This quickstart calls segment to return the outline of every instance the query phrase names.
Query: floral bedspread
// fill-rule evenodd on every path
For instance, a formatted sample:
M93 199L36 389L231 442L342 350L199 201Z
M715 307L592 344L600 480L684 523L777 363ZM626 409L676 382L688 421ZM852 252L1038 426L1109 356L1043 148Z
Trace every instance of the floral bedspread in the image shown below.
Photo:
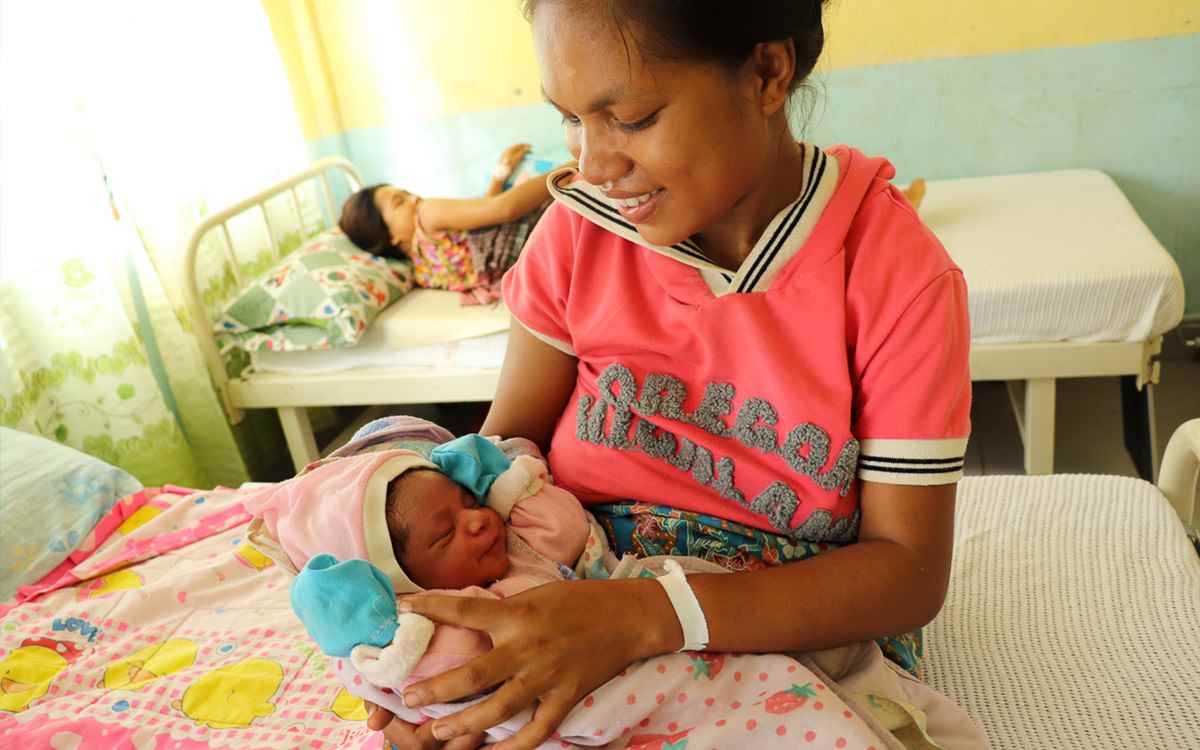
M122 499L60 568L0 606L0 746L17 748L165 750L304 748L315 750L383 747L382 735L366 730L363 702L344 690L291 611L288 594L289 577L242 541L247 515L233 491L194 493L174 488L150 488Z

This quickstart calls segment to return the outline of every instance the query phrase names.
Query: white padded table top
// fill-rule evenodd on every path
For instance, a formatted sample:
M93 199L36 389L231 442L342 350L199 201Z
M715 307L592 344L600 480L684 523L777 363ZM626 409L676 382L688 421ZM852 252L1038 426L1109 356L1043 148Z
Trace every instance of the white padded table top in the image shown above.
M1200 560L1172 509L1154 486L1136 479L1106 476L1065 475L1045 477L985 477L964 479L959 485L955 556L949 593L943 611L926 630L927 680L957 702L982 723L996 749L1200 748Z
M1059 341L1142 341L1174 328L1183 316L1184 298L1182 278L1176 263L1148 229L1115 183L1104 173L1093 170L1074 170L930 182L920 213L962 269L968 283L972 337L974 343L1005 343Z

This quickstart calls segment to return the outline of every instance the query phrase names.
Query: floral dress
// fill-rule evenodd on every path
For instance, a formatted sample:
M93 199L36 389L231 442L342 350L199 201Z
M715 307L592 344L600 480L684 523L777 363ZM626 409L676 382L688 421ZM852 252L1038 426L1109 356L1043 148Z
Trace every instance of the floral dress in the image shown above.
M412 250L409 254L414 266L414 281L420 287L463 292L463 304L484 304L500 300L500 281L505 271L515 263L525 242L544 210L544 206L514 221L473 230L443 230L428 232L417 223Z

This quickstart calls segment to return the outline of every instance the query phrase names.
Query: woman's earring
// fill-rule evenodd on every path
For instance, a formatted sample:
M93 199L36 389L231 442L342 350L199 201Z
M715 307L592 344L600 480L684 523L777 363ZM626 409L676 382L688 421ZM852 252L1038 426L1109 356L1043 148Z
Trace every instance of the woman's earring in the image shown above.
M614 186L614 182L610 180L603 183L600 187L601 190L606 193L612 190Z

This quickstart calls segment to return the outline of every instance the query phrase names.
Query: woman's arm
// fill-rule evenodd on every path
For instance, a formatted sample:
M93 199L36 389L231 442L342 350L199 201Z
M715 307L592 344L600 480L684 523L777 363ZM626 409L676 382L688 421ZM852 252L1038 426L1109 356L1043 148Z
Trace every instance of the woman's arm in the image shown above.
M711 649L718 651L811 651L910 631L930 622L942 606L948 584L952 549L956 485L906 486L860 482L862 518L858 542L806 560L739 576L689 576L708 619ZM745 618L744 612L756 612L755 618Z
M946 591L951 557L955 486L905 487L862 482L860 496L862 519L859 542L803 561L755 572L689 577L708 621L711 650L738 652L812 651L899 633L925 624L936 615ZM456 715L435 722L431 731L443 739L493 726L540 700L530 725L496 749L533 748L552 733L581 698L634 661L679 649L683 632L662 588L651 579L612 581L580 581L543 586L499 602L429 597L411 601L412 610L438 620L486 631L492 636L494 650L465 666L409 688L404 697L409 706L454 700L500 684L490 698Z
M418 207L420 224L428 232L443 230L470 230L513 221L531 212L550 198L549 190L544 180L534 178L521 183L498 195L465 199L431 198L422 200Z
M531 149L530 144L520 143L509 146L504 150L498 160L497 172L493 174L484 196L494 196L502 193L504 184Z
M507 347L495 396L480 432L484 435L496 435L504 438L523 437L535 443L544 454L548 452L551 437L575 386L577 374L577 359L539 339L514 318L511 324Z

